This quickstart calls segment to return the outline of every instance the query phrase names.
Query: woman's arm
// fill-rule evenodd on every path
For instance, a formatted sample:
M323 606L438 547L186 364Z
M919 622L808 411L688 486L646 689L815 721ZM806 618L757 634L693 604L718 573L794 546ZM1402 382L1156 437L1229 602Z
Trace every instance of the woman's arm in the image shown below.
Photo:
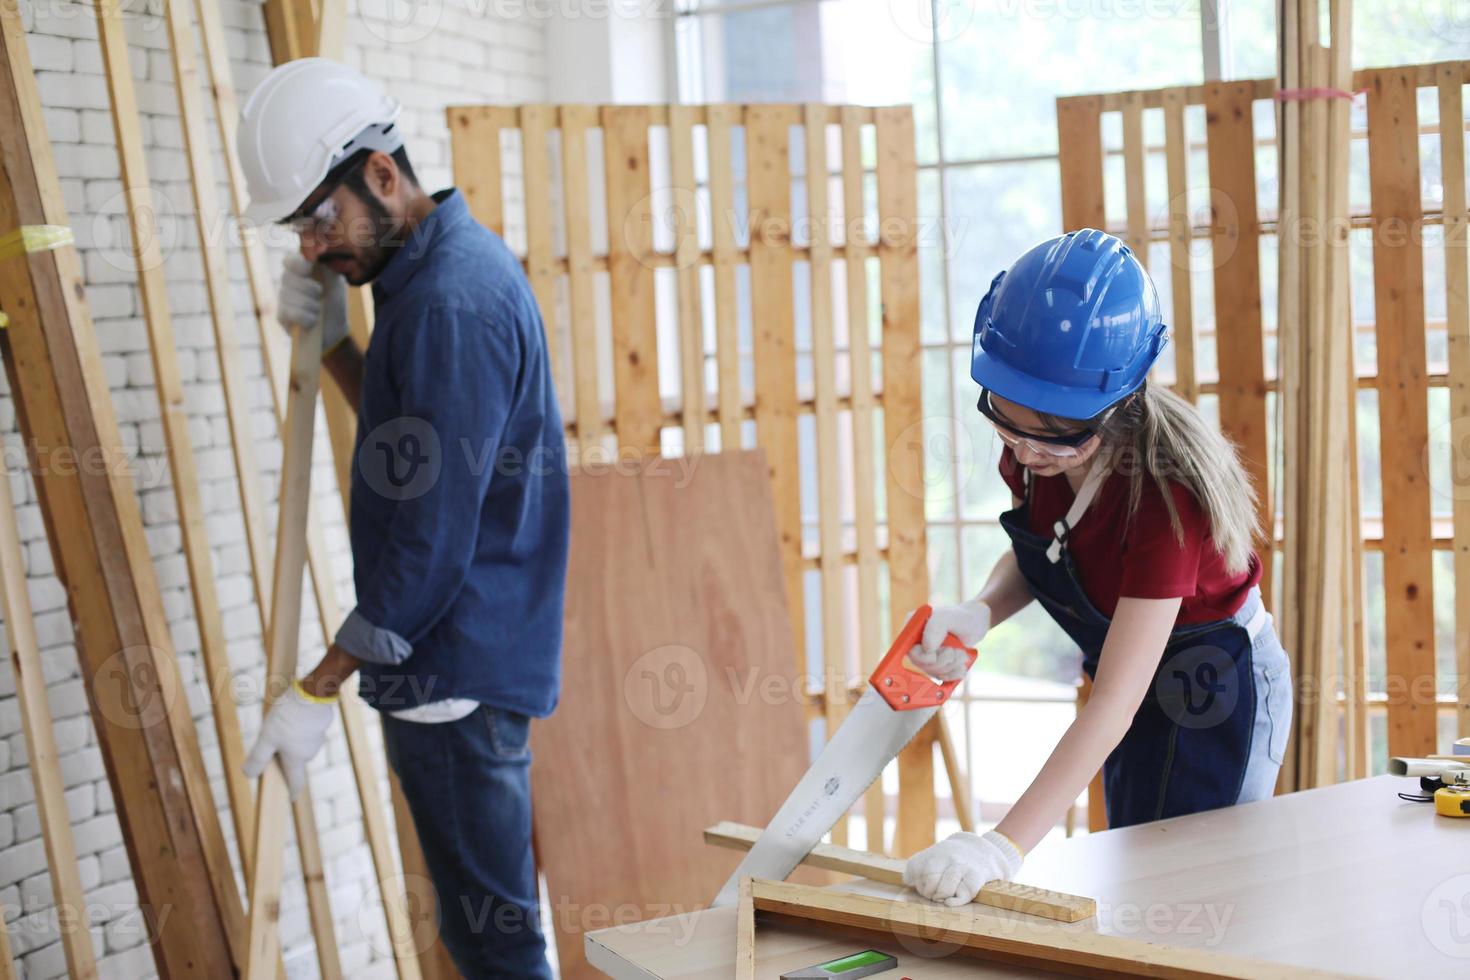
M1178 614L1181 598L1163 599L1123 598L1119 601L1100 656L1091 695L1034 780L996 828L1025 852L1033 848L1059 820L1080 794L1127 731L1149 687Z

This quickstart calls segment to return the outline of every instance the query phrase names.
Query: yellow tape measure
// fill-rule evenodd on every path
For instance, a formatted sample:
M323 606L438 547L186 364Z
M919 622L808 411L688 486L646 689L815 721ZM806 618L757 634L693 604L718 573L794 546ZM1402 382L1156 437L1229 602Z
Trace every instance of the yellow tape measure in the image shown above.
M1437 814L1452 817L1470 817L1470 786L1446 786L1434 792L1434 803Z

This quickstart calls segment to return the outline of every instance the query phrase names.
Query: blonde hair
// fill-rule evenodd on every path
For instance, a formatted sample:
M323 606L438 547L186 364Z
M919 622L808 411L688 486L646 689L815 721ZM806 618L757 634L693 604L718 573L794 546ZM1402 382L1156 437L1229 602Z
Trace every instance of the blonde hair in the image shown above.
M1209 522L1212 543L1232 575L1242 574L1248 567L1256 539L1262 532L1257 505L1258 497L1233 442L1204 420L1195 406L1168 389L1146 385L1120 403L1107 418L1100 431L1103 442L1094 465L1106 465L1129 476L1129 520L1139 508L1146 476L1157 486L1167 510L1176 540L1183 544L1184 530L1168 483L1177 481L1195 497ZM1076 422L1042 416L1050 427L1075 427Z

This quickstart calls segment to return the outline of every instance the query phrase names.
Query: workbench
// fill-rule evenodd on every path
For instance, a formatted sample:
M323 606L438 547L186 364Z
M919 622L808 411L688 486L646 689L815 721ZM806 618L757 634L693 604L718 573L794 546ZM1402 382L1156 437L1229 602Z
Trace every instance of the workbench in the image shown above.
M1430 805L1400 801L1396 792L1417 790L1416 780L1379 776L1194 815L1042 844L1027 859L1016 881L1097 899L1097 917L1055 927L1243 957L1286 968L1311 968L1338 974L1395 977L1470 976L1470 821L1437 816ZM735 909L722 907L591 932L584 937L588 961L616 980L726 980L733 975ZM987 976L1035 976L1037 972L960 955L906 937L877 942L784 923L759 923L756 932L757 977L766 978L872 947L899 957L899 969L883 976L924 980ZM922 902L913 892L861 879L831 887ZM1014 920L1021 929L1032 917L974 904L972 914ZM710 859L735 866L740 855L711 848Z

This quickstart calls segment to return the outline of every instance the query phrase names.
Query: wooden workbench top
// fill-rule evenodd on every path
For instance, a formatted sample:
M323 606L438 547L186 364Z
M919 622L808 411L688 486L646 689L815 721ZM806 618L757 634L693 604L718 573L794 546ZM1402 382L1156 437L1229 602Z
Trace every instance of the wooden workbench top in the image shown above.
M1428 805L1402 802L1395 793L1418 789L1414 780L1382 776L1136 827L1042 844L1027 860L1017 881L1096 898L1098 917L1054 928L1097 932L1172 946L1213 950L1276 964L1368 976L1470 976L1470 821L1438 817ZM614 978L689 980L732 976L735 910L719 908L586 934L587 959ZM758 928L758 976L768 977L855 951L862 942L774 923ZM868 944L899 957L901 974L917 980L1032 974L957 956L940 956L915 940L896 940L887 946ZM872 894L899 895L901 890L864 880L836 886ZM974 914L1011 919L1023 926L1036 919L975 905ZM734 865L740 856L711 849L710 858Z

